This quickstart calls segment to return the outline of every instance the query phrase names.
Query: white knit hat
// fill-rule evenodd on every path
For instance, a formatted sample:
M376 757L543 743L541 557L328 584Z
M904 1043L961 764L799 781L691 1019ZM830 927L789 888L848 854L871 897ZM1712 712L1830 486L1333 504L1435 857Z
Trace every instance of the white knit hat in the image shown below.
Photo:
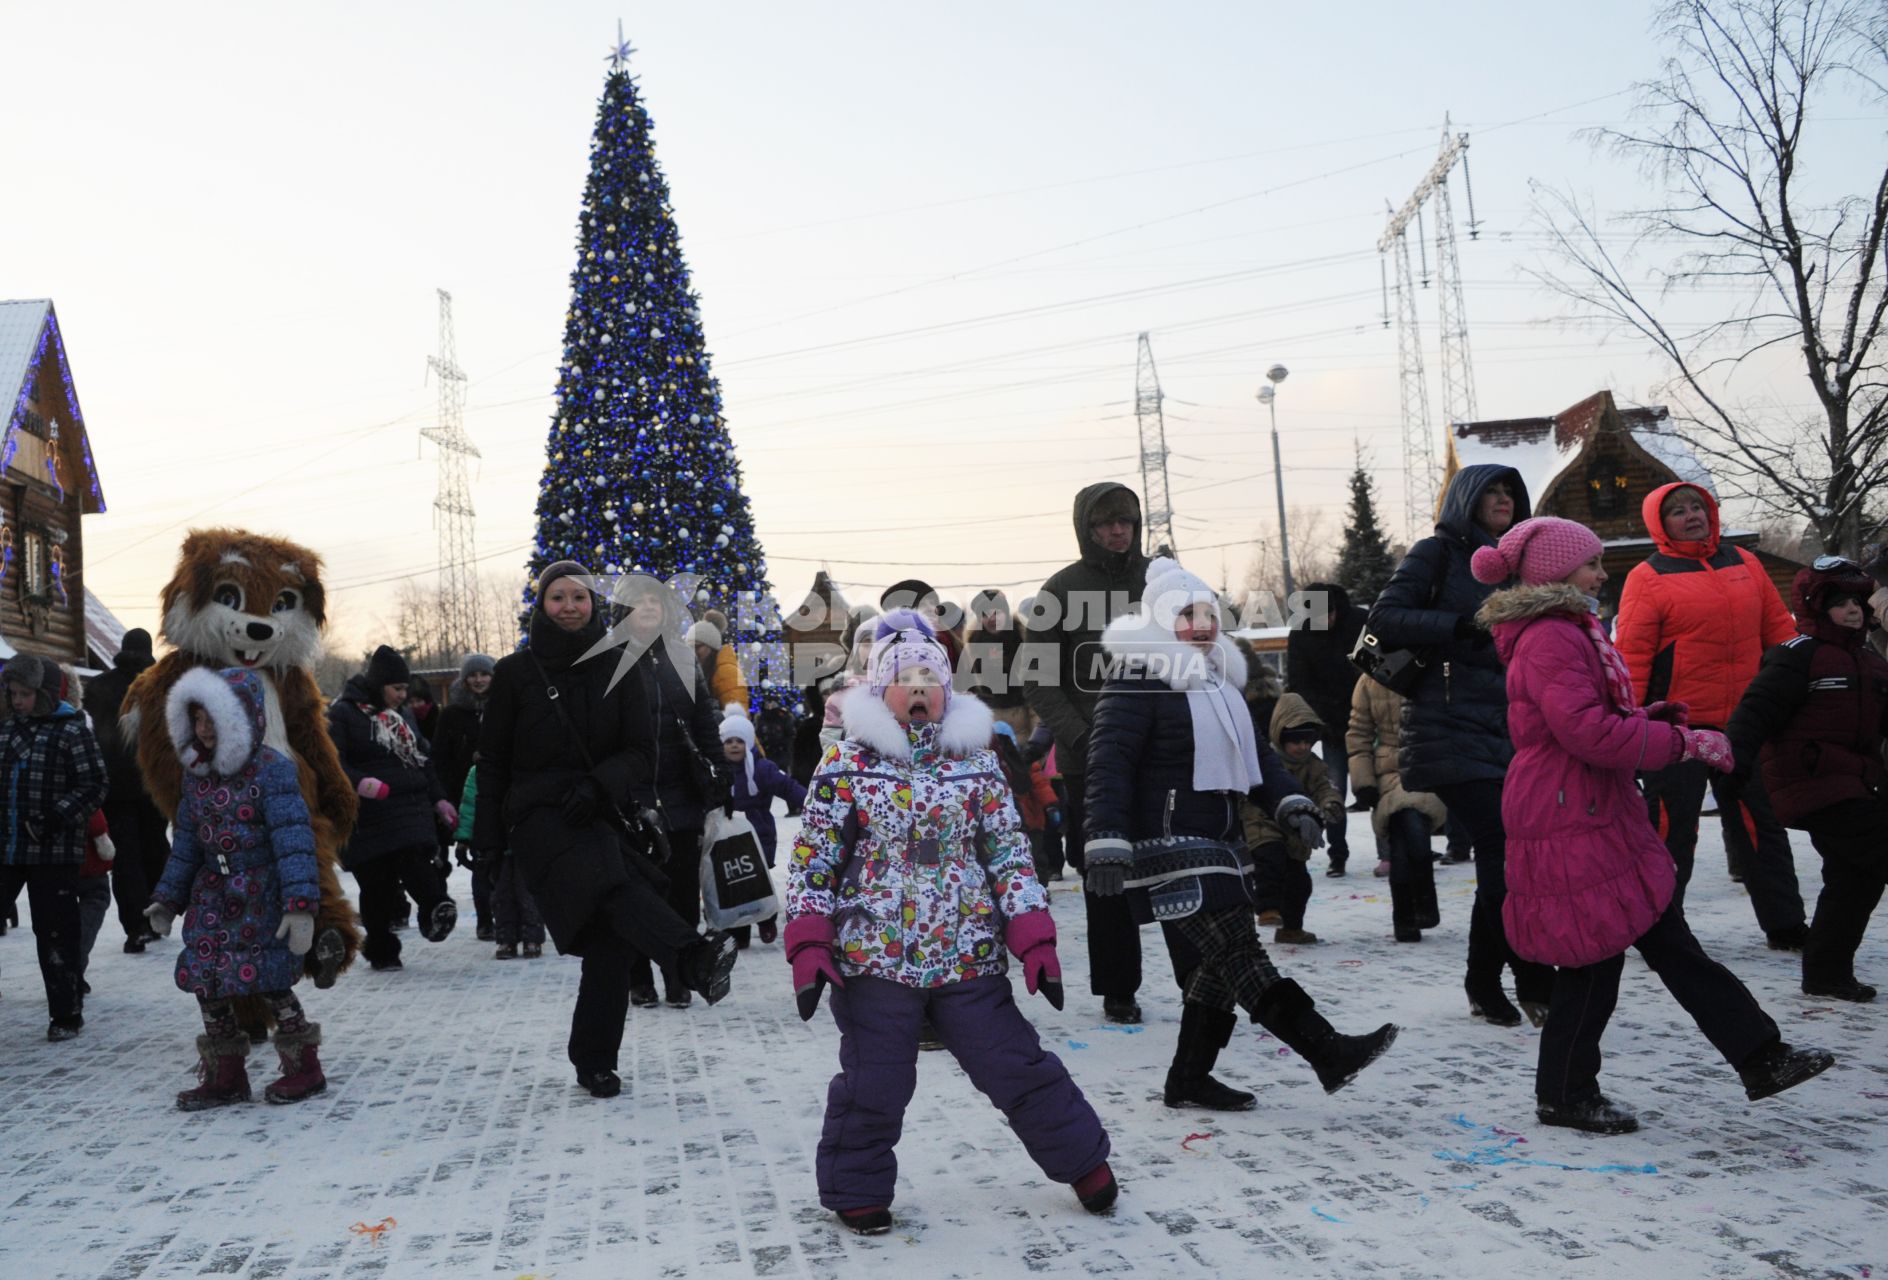
M1142 601L1150 617L1163 627L1171 630L1182 612L1197 602L1213 604L1216 618L1220 617L1219 597L1206 582L1167 557L1158 557L1149 562Z
M721 633L712 623L705 621L697 621L687 629L686 636L687 641L692 644L702 644L717 650L721 648L723 641Z
M740 740L747 746L743 762L750 792L754 787L754 759L757 749L757 736L753 725L744 715L728 714L722 719L720 727L720 741Z

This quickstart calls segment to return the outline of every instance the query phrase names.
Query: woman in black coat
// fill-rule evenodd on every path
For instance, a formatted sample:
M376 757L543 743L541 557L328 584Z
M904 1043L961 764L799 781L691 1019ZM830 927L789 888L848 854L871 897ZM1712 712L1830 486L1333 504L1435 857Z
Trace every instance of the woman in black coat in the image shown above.
M1126 893L1136 922L1160 921L1169 931L1185 997L1178 1046L1164 1089L1166 1105L1242 1111L1254 1105L1253 1095L1224 1086L1209 1073L1236 1024L1235 1003L1312 1065L1328 1092L1343 1086L1391 1044L1398 1029L1388 1024L1363 1037L1336 1033L1297 982L1280 976L1257 937L1239 804L1245 798L1315 848L1323 840L1322 817L1254 726L1244 696L1246 661L1220 629L1218 598L1205 583L1167 558L1152 561L1141 605L1109 624L1102 636L1111 674L1096 703L1087 754L1086 888L1100 897Z
M447 702L439 711L432 740L434 762L446 794L454 804L463 806L466 779L476 762L479 734L496 660L484 654L466 654L462 659L459 678L450 686ZM478 939L489 942L494 936L495 915L492 900L497 870L489 860L481 862L471 857L468 844L461 842L458 848L458 862L471 870Z
M721 748L719 707L684 635L689 621L677 594L651 578L632 585L627 623L632 649L643 648L627 681L638 684L650 718L650 745L654 819L666 837L670 853L664 868L668 881L667 903L692 927L701 921L700 868L703 832L709 811L718 808L732 815L732 779ZM657 999L648 957L638 956L632 967L631 1002L641 1007L653 1006ZM687 1008L691 1002L690 991L671 965L663 965L663 1000L673 1008ZM732 933L738 946L748 944L746 929Z
M617 678L617 654L612 646L587 662L581 659L604 635L605 623L581 565L559 560L539 577L525 648L498 661L480 734L478 802L474 822L474 848L483 856L513 856L558 951L582 957L582 972L567 1051L581 1084L599 1098L620 1092L616 1067L627 1010L632 957L643 952L675 965L682 978L712 1004L725 995L736 953L731 940L715 932L702 936L666 904L645 859L626 857L622 814L652 810L650 718L639 680Z
M404 707L410 673L405 659L385 644L374 651L364 671L350 678L328 712L328 728L343 768L361 798L359 815L341 860L359 884L361 920L366 935L360 952L375 970L400 970L401 943L392 930L409 894L419 906L422 936L431 942L442 941L456 925L457 910L433 861L442 826L448 833L457 822L456 808L446 797L430 757L429 745Z
M1471 916L1465 985L1472 1015L1502 1026L1519 1026L1522 1017L1501 988L1503 965L1513 968L1517 1000L1536 1026L1544 1020L1553 985L1553 969L1517 958L1507 942L1501 915L1505 892L1505 835L1501 814L1502 785L1513 751L1507 724L1506 674L1489 634L1473 620L1482 603L1499 587L1477 583L1469 568L1470 555L1531 515L1529 496L1518 472L1506 466L1479 464L1462 468L1450 482L1433 535L1414 544L1374 603L1367 626L1386 648L1427 650L1426 670L1403 704L1399 758L1400 779L1407 790L1437 794L1449 811L1451 825L1463 824L1472 840L1478 883Z

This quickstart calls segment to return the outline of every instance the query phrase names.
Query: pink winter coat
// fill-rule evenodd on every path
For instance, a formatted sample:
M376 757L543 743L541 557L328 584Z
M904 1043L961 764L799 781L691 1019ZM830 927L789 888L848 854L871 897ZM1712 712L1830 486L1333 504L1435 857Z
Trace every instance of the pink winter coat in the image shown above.
M1565 583L1511 588L1491 596L1479 613L1507 667L1508 723L1516 752L1503 788L1507 892L1502 919L1515 952L1526 959L1558 966L1586 966L1621 954L1656 922L1673 898L1675 863L1651 823L1634 774L1671 765L1682 756L1683 736L1672 724L1650 720L1634 699L1623 661L1589 620L1584 595Z

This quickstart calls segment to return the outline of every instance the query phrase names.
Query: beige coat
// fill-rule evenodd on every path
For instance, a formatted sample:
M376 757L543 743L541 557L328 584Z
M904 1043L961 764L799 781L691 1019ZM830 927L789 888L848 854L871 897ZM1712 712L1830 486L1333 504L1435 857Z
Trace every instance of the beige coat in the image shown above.
M1376 787L1381 796L1372 813L1372 828L1379 837L1385 835L1390 815L1405 809L1416 809L1429 819L1433 830L1439 830L1448 816L1443 803L1431 793L1405 791L1402 786L1398 766L1402 696L1369 678L1362 678L1355 686L1346 741L1351 789Z

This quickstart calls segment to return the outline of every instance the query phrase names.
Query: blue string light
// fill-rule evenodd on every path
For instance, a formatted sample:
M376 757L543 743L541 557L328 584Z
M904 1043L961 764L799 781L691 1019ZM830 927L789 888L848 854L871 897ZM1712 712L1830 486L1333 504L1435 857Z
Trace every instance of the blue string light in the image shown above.
M577 559L599 575L643 573L665 581L682 572L700 576L690 607L723 609L747 675L754 709L767 699L792 708L798 704L776 606L704 341L698 296L694 294L646 112L633 79L620 65L609 73L600 99L579 226L554 413L540 485L531 576L556 559Z

